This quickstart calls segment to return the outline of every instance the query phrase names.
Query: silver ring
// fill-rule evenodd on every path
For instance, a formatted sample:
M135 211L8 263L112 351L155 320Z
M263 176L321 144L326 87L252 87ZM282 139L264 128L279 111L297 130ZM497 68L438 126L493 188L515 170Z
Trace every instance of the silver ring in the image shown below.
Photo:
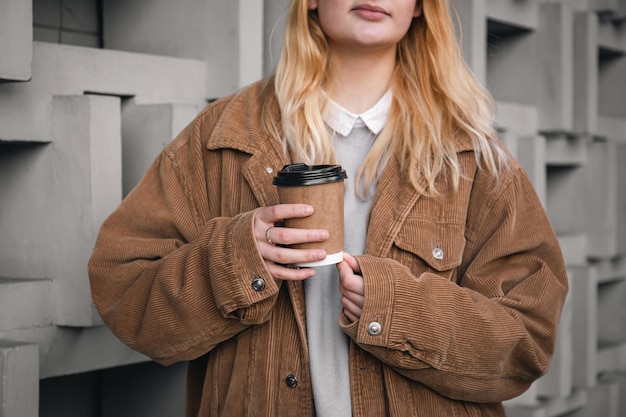
M270 226L272 227L267 228L265 232L265 238L268 243L272 245L274 245L274 243L269 237L269 233L270 229L274 228L274 226Z

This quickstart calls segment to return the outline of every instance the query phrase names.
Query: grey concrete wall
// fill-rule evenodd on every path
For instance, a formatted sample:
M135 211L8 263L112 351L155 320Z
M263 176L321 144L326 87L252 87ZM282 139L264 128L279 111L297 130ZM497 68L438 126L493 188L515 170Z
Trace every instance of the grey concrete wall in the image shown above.
M243 85L247 84L262 76L263 40L263 1L251 0L226 1L220 0L181 0L174 2L166 0L105 0L103 4L103 22L104 28L103 39L105 48L202 60L206 63L208 71L206 86L206 97L214 98L224 95Z
M184 404L184 364L163 368L121 344L102 324L90 300L85 266L100 223L137 181L161 148L211 99L223 96L273 71L278 60L288 0L182 0L174 2L163 0L17 0L0 2L0 306L0 417L148 415L158 417L181 415ZM554 361L550 373L519 397L506 403L508 416L626 416L626 307L626 168L622 161L626 154L626 0L460 0L455 2L463 28L463 51L471 68L492 92L497 102L497 124L505 143L526 168L558 234L567 264L572 289L565 307Z

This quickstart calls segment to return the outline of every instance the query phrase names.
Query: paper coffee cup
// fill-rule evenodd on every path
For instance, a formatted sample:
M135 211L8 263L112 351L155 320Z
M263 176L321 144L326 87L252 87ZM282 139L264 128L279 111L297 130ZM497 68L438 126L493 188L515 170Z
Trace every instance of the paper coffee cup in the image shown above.
M347 177L346 172L338 165L308 165L300 163L284 166L273 179L273 184L277 186L280 202L285 204L300 203L314 206L314 213L310 216L303 218L285 219L285 227L305 229L326 229L329 233L329 239L323 242L315 242L291 245L291 247L299 249L308 249L317 248L326 250L327 257L322 261L294 264L298 266L309 267L335 264L343 261L344 235L344 181Z

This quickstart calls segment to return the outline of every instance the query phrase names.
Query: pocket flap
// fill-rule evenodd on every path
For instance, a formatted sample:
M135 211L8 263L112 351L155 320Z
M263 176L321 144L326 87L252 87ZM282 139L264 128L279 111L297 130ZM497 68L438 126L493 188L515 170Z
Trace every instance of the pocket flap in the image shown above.
M465 242L463 225L447 223L437 223L430 220L418 218L408 218L396 238L395 244L399 248L405 251L415 254L436 271L445 271L457 267L461 264Z

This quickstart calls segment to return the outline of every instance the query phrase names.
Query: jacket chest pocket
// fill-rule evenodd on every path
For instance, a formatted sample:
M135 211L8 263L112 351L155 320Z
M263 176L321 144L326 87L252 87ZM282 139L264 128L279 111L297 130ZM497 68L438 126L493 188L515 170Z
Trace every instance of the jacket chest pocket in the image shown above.
M459 224L434 222L429 219L410 217L406 221L396 237L392 248L391 257L410 268L416 276L424 272L432 272L452 280L456 280L457 268L461 265L465 246L464 225Z

